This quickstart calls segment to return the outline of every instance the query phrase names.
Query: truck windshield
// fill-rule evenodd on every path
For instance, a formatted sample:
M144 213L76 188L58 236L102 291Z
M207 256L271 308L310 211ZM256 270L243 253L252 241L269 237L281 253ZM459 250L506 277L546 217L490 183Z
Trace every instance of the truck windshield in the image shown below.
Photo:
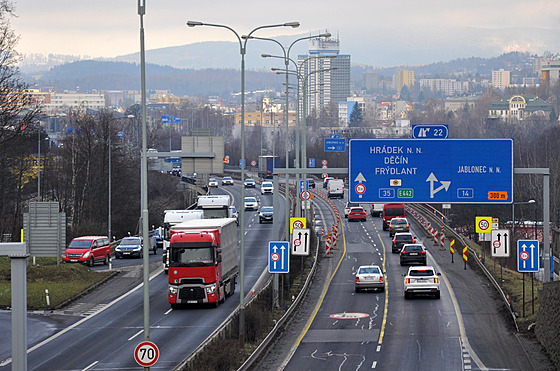
M204 218L206 219L221 218L227 218L228 216L228 209L226 208L204 208Z
M204 266L214 265L214 260L213 247L209 244L205 246L197 243L197 247L192 246L188 247L189 244L176 244L171 246L171 255L169 264L171 267Z
M402 208L386 208L385 211L385 215L388 216L403 216L404 214L404 209Z

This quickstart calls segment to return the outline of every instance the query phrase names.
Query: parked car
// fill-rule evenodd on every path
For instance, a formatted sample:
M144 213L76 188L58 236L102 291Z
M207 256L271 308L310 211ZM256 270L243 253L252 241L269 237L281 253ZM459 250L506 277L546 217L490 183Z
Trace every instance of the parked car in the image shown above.
M425 294L434 295L436 299L440 299L440 279L441 273L435 271L433 267L429 266L420 266L418 267L411 267L409 268L404 280L404 295L405 299L409 299L412 295Z
M65 254L62 258L63 261L70 263L77 262L87 264L91 267L97 262L103 262L103 264L108 265L111 257L111 248L108 236L85 236L83 237L74 238L70 243L66 249Z
M143 245L141 237L126 237L121 240L120 245L115 248L115 257L118 259L128 257L132 257L143 258Z
M262 182L260 189L261 189L261 194L273 194L273 188L274 190L273 183L269 181L264 181L266 182Z
M418 263L425 266L427 262L426 251L423 245L415 243L413 244L404 244L401 250L400 255L400 265L402 266L406 264Z
M208 182L208 187L218 187L218 181L214 178L210 178Z
M254 197L245 197L244 202L244 209L247 210L258 210L259 205L258 200Z
M385 290L385 284L382 271L380 267L376 265L371 265L369 266L360 266L356 272L355 287L355 292L358 292L364 289L374 289L378 290L382 292Z
M247 188L254 188L256 187L256 183L255 180L251 179L245 179L244 183L244 187Z
M357 207L361 206L357 203L355 203L347 202L344 211L344 217L347 218L351 208L353 207Z
M224 177L223 177L221 182L223 186L224 185L234 185L234 181L233 181L232 177L228 176Z
M363 208L364 207L359 206L357 207L352 207L348 215L348 221L366 221L367 214Z
M390 237L393 237L395 233L400 232L408 232L410 227L408 220L405 218L392 218L389 224L389 233Z
M401 251L402 247L406 244L412 244L416 242L414 237L411 233L407 232L399 232L394 235L392 242L392 253L397 253Z
M262 206L259 215L259 223L261 224L265 222L269 222L272 223L273 221L273 207L271 206Z

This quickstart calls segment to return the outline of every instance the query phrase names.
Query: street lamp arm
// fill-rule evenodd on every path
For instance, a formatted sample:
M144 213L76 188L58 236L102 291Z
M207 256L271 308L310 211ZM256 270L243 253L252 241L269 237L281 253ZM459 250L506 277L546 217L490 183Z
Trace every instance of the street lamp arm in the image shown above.
M208 26L213 27L224 28L229 30L233 33L234 33L240 45L240 52L241 54L245 54L245 49L241 38L237 32L232 28L226 25L219 24L205 23L197 21L187 21L187 26L189 27L202 26Z

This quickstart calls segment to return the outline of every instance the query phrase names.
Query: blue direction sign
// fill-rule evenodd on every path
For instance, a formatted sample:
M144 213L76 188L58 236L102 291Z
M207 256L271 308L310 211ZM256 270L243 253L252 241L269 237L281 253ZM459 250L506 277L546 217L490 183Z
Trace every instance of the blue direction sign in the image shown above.
M422 139L423 138L428 139L426 138L443 139L448 138L448 125L440 124L434 125L412 125L412 138L418 138Z
M308 167L313 168L315 167L315 158L309 158L308 161L309 162Z
M173 119L173 123L177 124L181 123L181 117L174 117Z
M349 188L350 202L361 203L377 203L382 202L482 204L511 204L513 200L513 139L351 139L349 146Z
M290 256L289 241L269 241L268 250L268 273L289 273L290 260Z
M161 123L169 123L170 121L170 116L168 115L162 115L161 118Z
M517 267L518 272L538 272L540 267L539 242L538 240L518 240L517 245Z
M324 141L324 151L327 152L345 152L346 150L346 139L344 138L325 138Z
M329 138L334 139L339 139L341 138L341 134L331 134L330 133Z

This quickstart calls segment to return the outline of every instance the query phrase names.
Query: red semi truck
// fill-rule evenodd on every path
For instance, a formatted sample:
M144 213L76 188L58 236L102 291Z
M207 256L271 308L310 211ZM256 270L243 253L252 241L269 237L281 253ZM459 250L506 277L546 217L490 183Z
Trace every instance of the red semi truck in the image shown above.
M168 291L168 299L172 308L176 308L181 304L209 303L216 307L235 292L236 279L239 273L238 256L238 241L236 220L232 218L222 218L218 219L198 219L178 224L171 229L171 236L169 248Z

